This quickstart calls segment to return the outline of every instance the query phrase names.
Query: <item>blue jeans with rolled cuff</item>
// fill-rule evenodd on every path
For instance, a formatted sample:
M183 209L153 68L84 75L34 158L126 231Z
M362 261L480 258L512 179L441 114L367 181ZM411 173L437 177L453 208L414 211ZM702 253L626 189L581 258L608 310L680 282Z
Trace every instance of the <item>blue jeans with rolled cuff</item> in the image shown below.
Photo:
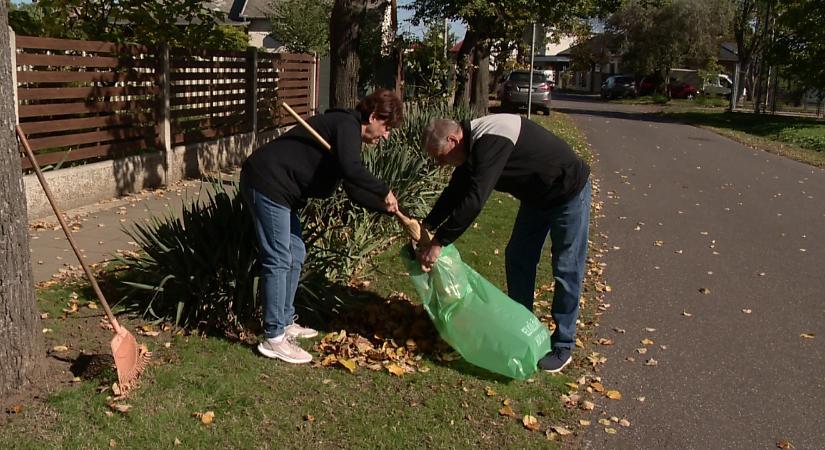
M579 313L579 302L586 265L591 198L591 183L589 179L581 192L566 203L550 209L534 208L524 204L520 206L506 251L505 262L509 296L532 311L533 307L537 268L545 241L549 235L551 242L552 265L555 287L551 311L556 327L551 339L554 347L572 349L575 344L576 323Z

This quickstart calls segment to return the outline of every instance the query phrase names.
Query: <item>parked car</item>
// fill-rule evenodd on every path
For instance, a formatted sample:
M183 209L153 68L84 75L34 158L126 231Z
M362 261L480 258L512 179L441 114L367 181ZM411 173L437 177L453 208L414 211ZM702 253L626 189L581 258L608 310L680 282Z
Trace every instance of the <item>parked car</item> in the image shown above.
M540 110L549 115L553 85L542 72L532 71L532 85L533 87L532 98L528 100L530 92L530 71L513 71L504 78L498 90L498 97L501 102L502 109L507 110L516 110L521 107L527 107L528 101L531 101L533 110Z
M730 98L732 86L732 80L726 75L720 74L704 82L702 88L703 93L707 95L715 95L722 96L726 98Z
M667 87L670 98L685 99L692 99L698 95L699 95L699 90L689 83L681 82L677 80L671 80Z
M613 98L632 97L636 97L637 95L636 83L632 76L618 75L614 75L607 78L601 85L601 97L608 100Z

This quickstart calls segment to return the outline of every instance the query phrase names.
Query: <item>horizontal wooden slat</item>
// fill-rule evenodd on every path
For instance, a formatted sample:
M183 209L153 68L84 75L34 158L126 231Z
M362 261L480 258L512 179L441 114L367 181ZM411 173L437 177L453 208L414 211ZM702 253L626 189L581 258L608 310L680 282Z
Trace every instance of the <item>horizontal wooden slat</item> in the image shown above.
M71 134L41 138L33 139L29 141L31 148L34 150L75 145L79 145L91 143L118 140L127 140L132 138L145 137L154 134L154 127L147 127L145 128L131 128L109 129L111 130Z
M146 53L150 51L148 47L144 46L131 44L125 45L102 41L91 41L50 38L26 36L16 35L15 40L16 48L63 50L72 50L92 52L98 52L117 53L124 50L135 51Z
M226 61L222 62L200 61L190 61L170 61L170 69L172 72L176 72L186 68L224 68L228 69L237 68L245 68L249 65L244 61Z
M309 84L309 80L300 80L282 79L278 81L277 86L282 89L288 88L301 87L308 87L310 83Z
M230 95L208 96L178 97L173 97L171 100L171 105L174 106L186 105L202 103L210 103L227 101L246 100L246 94L232 94Z
M290 71L308 71L312 68L310 64L302 63L291 63L289 62L285 63L280 61L275 65L279 70Z
M178 48L173 48L168 52L174 57L182 56L187 57L203 57L201 58L218 57L243 58L247 56L246 52L226 50L202 50Z
M24 88L18 90L18 98L22 100L41 100L62 99L113 96L136 96L155 95L160 93L160 88L156 86L125 86L123 87L93 87L71 88Z
M277 59L284 61L296 61L307 62L314 61L315 57L312 55L306 54L284 53L279 53Z
M101 127L111 127L133 125L139 126L146 123L154 120L152 116L147 114L112 114L110 115L98 116L57 120L51 120L32 122L24 122L20 124L21 127L27 135L60 131L69 132L73 130L78 130Z
M30 105L19 105L18 111L21 118L68 115L73 114L80 114L106 112L112 112L124 110L136 111L155 107L153 100L140 100L138 101L106 102L82 103L61 103Z
M247 72L243 71L239 71L235 72L223 72L219 73L207 72L174 72L170 74L171 81L184 81L207 80L213 80L217 78L224 79L245 79L249 76Z
M156 75L151 73L129 72L88 72L66 71L17 71L17 81L21 83L38 82L58 83L81 82L122 82L126 81L139 82L152 82L156 80Z
M180 133L185 130L202 129L216 129L228 126L240 126L249 127L249 116L242 114L234 115L200 119L175 121L173 124L173 133Z
M155 147L154 143L147 142L145 139L134 141L128 141L74 149L69 150L36 155L36 160L41 167L62 162L66 163L80 160L110 156L124 156L135 151ZM32 168L27 158L23 157L21 161L24 170Z
M200 116L217 113L234 112L232 111L245 112L247 108L246 104L235 104L233 105L219 106L211 107L195 108L175 109L171 110L171 117L176 118Z
M19 66L58 66L84 67L104 67L113 68L120 66L120 59L116 57L83 56L67 55L49 55L21 53L16 55L16 64Z
M186 85L174 84L170 87L173 94L182 93L196 93L235 90L245 90L248 83L242 82L240 83L220 83L208 84Z
M278 89L278 99L283 98L308 97L310 92L309 89Z

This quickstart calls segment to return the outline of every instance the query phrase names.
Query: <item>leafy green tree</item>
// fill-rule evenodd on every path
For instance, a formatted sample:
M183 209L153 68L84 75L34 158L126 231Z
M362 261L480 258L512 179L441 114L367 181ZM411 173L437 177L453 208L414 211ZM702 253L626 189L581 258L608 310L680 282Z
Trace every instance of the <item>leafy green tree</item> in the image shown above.
M778 12L775 22L775 37L769 49L769 62L783 67L783 73L800 86L803 92L810 89L818 91L820 104L825 94L825 24L825 11L820 0L797 0L784 3L782 10Z
M444 38L445 27L443 21L438 21L430 24L421 40L408 41L408 47L413 50L405 57L405 76L406 84L415 86L417 96L428 98L446 95L450 79L451 65L449 57L444 54L445 45ZM451 34L447 38L447 48L455 44L455 35Z
M666 79L670 69L691 63L712 69L718 56L720 41L728 34L732 13L731 3L712 0L666 0L656 3L644 0L626 0L618 11L609 17L605 28L611 38L613 50L622 54L622 66L628 71L640 74L655 74L661 79Z
M225 18L222 12L199 0L41 0L21 9L21 13L11 22L17 33L52 37L99 40L118 42L133 42L146 45L165 44L176 47L192 48L239 49L246 48L248 39L241 39L241 31L229 26L222 25Z
M479 113L485 113L487 108L488 68L491 47L496 40L519 40L523 31L534 22L551 28L566 27L571 23L599 15L615 6L616 0L570 0L559 2L539 0L414 0L410 6L415 12L413 20L417 23L423 21L444 19L459 20L467 23L467 30L464 41L458 54L459 66L457 81L455 103L460 104L469 101ZM472 75L471 89L465 90L462 85L468 81Z
M276 0L269 3L271 11L269 17L272 24L272 34L274 38L285 45L289 51L300 53L316 53L323 56L329 53L329 26L332 9L332 0L288 0L280 1Z

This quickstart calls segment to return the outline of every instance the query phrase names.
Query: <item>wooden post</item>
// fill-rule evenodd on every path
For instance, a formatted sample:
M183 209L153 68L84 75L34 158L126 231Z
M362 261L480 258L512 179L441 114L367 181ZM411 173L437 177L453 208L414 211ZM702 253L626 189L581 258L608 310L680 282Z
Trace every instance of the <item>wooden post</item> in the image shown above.
M253 142L257 134L258 124L257 92L258 88L257 78L258 56L258 51L256 47L249 47L247 51L247 94L246 98L248 121L249 119L249 129L253 134Z

